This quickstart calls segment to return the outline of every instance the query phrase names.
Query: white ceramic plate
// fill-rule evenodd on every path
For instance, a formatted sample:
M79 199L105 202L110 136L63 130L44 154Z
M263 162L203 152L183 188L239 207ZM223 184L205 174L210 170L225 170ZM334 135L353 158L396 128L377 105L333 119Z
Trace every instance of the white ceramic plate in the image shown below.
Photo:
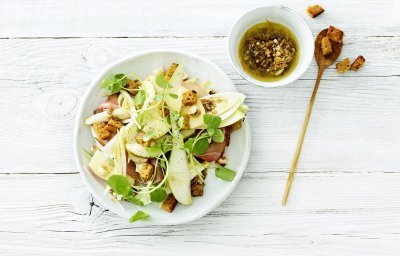
M203 197L194 197L192 205L186 206L179 204L172 213L168 213L161 209L157 202L144 207L139 207L123 201L122 206L115 202L109 193L104 193L105 187L105 182L97 178L92 172L87 169L89 159L84 150L89 150L94 142L89 126L84 125L85 117L90 116L98 105L106 99L101 96L100 84L104 77L110 74L135 72L142 78L152 73L152 71L160 66L167 68L173 62L179 63L183 61L184 68L190 77L197 77L202 81L209 79L212 83L212 87L219 92L228 91L236 91L235 87L232 82L222 70L206 59L190 53L179 51L158 50L142 52L113 63L94 79L85 93L78 111L75 128L74 146L76 161L83 181L93 195L104 207L125 218L129 218L139 209L148 213L152 216L146 221L135 222L136 225L151 224L176 224L188 222L199 218L211 211L226 199L237 184L245 169L250 154L250 131L247 119L241 129L232 133L230 145L225 152L229 162L227 167L235 170L237 174L233 181L229 182L216 178L213 170L208 171Z

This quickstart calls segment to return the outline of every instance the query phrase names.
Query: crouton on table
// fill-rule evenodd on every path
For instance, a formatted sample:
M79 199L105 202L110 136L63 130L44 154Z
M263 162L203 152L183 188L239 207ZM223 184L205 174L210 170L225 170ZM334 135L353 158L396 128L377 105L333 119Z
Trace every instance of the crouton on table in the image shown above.
M328 37L324 37L321 42L321 47L323 56L324 55L328 55L332 53L332 47L330 41Z
M324 12L324 10L320 5L316 4L317 5L310 6L308 7L307 12L312 18L314 18L318 16Z
M356 60L351 64L351 70L354 71L358 71L363 65L365 61L365 58L361 55L359 56L358 56Z
M342 43L343 41L343 37L344 33L340 29L333 27L335 26L330 26L328 29L326 36L331 40L336 43Z
M342 61L336 64L336 66L338 73L342 74L346 71L350 69L350 62L349 58L347 58Z

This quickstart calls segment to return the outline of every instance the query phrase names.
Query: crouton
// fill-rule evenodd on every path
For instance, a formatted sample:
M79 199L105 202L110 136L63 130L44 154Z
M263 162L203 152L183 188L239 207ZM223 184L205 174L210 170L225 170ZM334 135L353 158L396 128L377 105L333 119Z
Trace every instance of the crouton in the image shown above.
M242 120L240 120L236 122L231 125L230 130L232 132L241 128L242 126Z
M356 60L351 64L351 70L354 71L358 71L363 65L365 61L365 58L361 55L359 56L358 56Z
M185 106L191 106L197 103L197 92L194 90L189 90L182 94L182 104Z
M168 194L166 198L163 202L161 208L170 213L173 211L176 206L178 202L177 201L171 192L170 194Z
M334 42L338 43L342 43L344 33L341 30L336 28L332 26L331 25L328 29L326 36L331 40Z
M320 5L316 4L317 5L310 6L308 7L307 12L312 18L314 18L318 16L324 12L324 10Z
M132 93L136 92L135 90L140 86L140 82L137 80L128 79L127 84L125 87L128 91Z
M178 66L178 64L174 63L173 62L166 72L164 76L165 81L166 80L169 80L170 79L177 68Z
M107 130L111 132L115 132L120 129L123 125L124 124L120 121L114 119L110 119L107 124L106 127Z
M223 166L225 166L228 162L227 158L225 156L221 156L216 162L216 164Z
M349 58L347 58L342 61L336 64L336 66L338 73L342 74L346 71L350 69L350 62Z
M142 164L138 164L138 171L140 176L142 180L147 181L149 181L151 178L153 174L154 169L153 165L152 165L148 163L140 163Z
M321 42L321 47L323 56L324 55L328 55L332 53L332 47L330 41L328 37L324 37Z
M190 115L183 115L183 123L181 129L187 130L190 129Z
M199 196L203 196L204 188L204 181L203 183L197 175L196 177L192 179L191 184L191 195L194 197Z
M104 140L108 139L111 135L110 131L107 128L107 124L104 122L98 122L93 124L93 128L94 128L97 135L99 139Z
M142 131L140 131L140 133L139 131L135 137L136 142L140 144L145 147L153 146L154 142L153 140L145 141L143 139L145 133Z

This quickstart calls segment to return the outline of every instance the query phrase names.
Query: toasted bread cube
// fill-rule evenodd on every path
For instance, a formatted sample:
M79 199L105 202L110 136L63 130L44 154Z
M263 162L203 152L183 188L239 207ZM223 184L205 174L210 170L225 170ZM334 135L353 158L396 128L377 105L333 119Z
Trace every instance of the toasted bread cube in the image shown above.
M124 87L129 90L133 90L138 89L139 85L140 87L140 82L137 80L128 79L127 83L128 84Z
M181 129L187 130L190 129L190 115L183 115L183 123Z
M169 80L170 79L177 68L178 66L178 64L174 63L173 62L166 72L164 76L165 81L166 80Z
M347 58L342 61L336 64L336 66L338 73L342 74L346 71L350 69L350 62L349 58Z
M240 120L236 122L231 125L230 130L232 132L237 130L241 128L242 128L242 120Z
M111 132L115 132L120 129L123 125L124 124L120 121L114 119L110 119L107 124L105 128Z
M191 106L197 103L197 92L194 90L190 90L183 93L182 98L182 104L185 106Z
M140 176L142 180L147 181L149 181L151 178L153 174L154 169L153 165L152 165L148 163L140 163L142 164L138 164L138 171Z
M221 156L216 162L216 164L223 166L225 166L228 162L227 158L225 156Z
M204 190L204 181L203 183L197 175L196 177L192 179L191 184L191 195L194 197L199 196L203 196Z
M143 139L145 133L142 131L141 131L137 133L135 137L136 142L140 144L145 147L153 146L154 142L153 140L145 141Z
M328 55L332 53L332 47L330 41L328 37L324 37L321 42L321 47L323 55Z
M328 29L326 36L331 40L334 42L338 43L342 43L343 39L344 32L339 29L332 26L331 25Z
M170 213L173 211L176 206L178 202L177 201L171 192L170 194L168 194L166 198L163 202L161 208Z
M107 128L107 124L104 122L98 122L93 124L93 128L94 128L97 135L99 139L104 140L108 139L111 135L110 131Z
M310 6L308 7L307 12L312 18L314 18L318 16L324 12L324 10L320 5L316 4L317 5Z
M358 71L363 65L365 61L365 58L361 55L359 56L358 56L356 60L351 64L351 70L354 71Z

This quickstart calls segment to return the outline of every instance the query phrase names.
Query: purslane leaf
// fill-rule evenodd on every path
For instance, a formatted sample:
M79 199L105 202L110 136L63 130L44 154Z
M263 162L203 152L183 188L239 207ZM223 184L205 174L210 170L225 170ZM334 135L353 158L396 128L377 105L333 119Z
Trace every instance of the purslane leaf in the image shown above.
M219 128L220 125L222 120L221 119L219 116L215 116L210 114L206 114L203 116L203 120L205 124L208 128L212 128L216 129Z
M230 181L230 182L235 178L236 174L236 172L232 170L225 167L224 167L217 165L217 167L215 169L215 173L216 177L220 178L221 179L226 181Z
M213 134L212 136L212 140L216 142L220 143L224 141L224 134L222 130L220 129L216 129Z

